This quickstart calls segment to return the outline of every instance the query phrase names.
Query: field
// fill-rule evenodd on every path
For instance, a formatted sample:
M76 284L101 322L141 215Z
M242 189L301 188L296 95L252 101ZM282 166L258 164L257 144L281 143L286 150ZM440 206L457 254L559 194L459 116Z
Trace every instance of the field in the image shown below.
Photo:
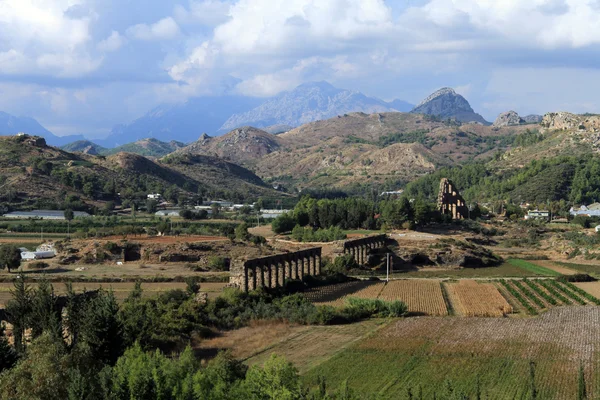
M287 324L260 324L232 331L224 332L214 338L199 341L194 347L197 353L202 358L213 356L219 350L228 349L236 357L244 360L249 364L261 364L270 357L273 352L283 355L290 361L303 373L308 371L350 345L384 326L381 320L368 320L356 324L328 326L291 326Z
M448 314L446 303L442 292L441 283L436 280L399 280L388 282L384 287L378 298L387 301L399 300L405 302L410 313L414 315L422 315L443 316Z
M533 270L508 262L506 262L496 267L476 268L446 269L447 268L428 268L420 270L398 271L394 269L392 277L397 278L447 278L451 279L468 278L487 278L491 279L500 278L514 278L538 276L554 276L558 275L556 272L546 268L539 267Z
M460 316L476 317L502 317L512 313L513 309L512 307L492 283L481 283L471 280L462 280L457 282L447 283L445 284L453 310Z
M571 269L597 277L600 277L600 264L597 264L597 260L595 264L572 263L562 262L556 262L561 266Z
M77 292L89 291L101 288L113 291L118 301L122 301L129 295L135 284L131 282L95 283L93 282L88 282L84 283L73 283L73 289ZM186 284L182 282L160 282L156 283L142 283L143 297L150 297L163 292L174 289L181 289L185 290ZM219 295L222 291L226 284L224 283L200 283L201 291L208 293L210 299ZM8 300L12 299L11 291L13 288L13 283L0 283L0 306L5 305ZM53 285L55 294L65 294L65 285L61 283L54 283ZM31 284L33 288L37 284Z
M552 269L546 268L528 261L519 259L509 259L507 262L512 265L519 267L536 275L543 276L558 276L562 274Z
M446 305L441 288L439 280L397 280L399 281L381 282L363 281L342 283L337 285L331 285L312 289L304 295L317 305L343 306L346 298L351 297L378 299L389 301L400 300L407 304L409 313L413 315L434 315L439 316L448 314Z
M464 392L474 399L476 383L479 379L483 398L498 399L529 398L529 375L530 361L534 362L535 382L539 399L561 399L576 398L577 374L580 363L585 367L585 377L590 398L599 398L597 362L600 348L600 307L583 307L557 307L534 319L419 317L395 320L386 327L348 347L304 375L304 381L315 386L317 375L324 375L329 388L337 388L344 380L360 394L388 398L407 398L409 388L415 395L421 387L425 398L442 398L447 392L447 379L456 392ZM270 351L277 353L284 343L273 347Z
M340 284L324 286L311 289L304 294L311 301L317 305L327 305L339 307L344 305L346 298L350 297L367 298L377 298L384 287L384 282L362 281L356 281L352 282L347 282Z

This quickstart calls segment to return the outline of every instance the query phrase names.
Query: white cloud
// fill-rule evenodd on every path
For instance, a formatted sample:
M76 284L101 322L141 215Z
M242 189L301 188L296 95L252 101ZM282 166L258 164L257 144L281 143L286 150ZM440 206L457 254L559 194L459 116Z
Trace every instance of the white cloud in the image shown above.
M66 15L66 11L71 7L82 2L75 0L5 0L0 2L0 49L5 48L4 52L0 51L1 66L0 72L13 75L26 74L54 75L61 76L80 76L94 70L100 65L101 59L95 59L89 54L87 46L91 39L90 32L91 16L85 16L78 18L72 18Z
M97 47L99 51L104 52L112 52L116 51L121 48L125 44L125 39L116 31L112 31L111 35L105 39L98 43Z
M159 40L172 39L176 37L181 33L178 25L172 17L166 17L151 25L143 24L137 24L127 29L127 35L140 40Z
M424 19L452 32L458 31L457 26L470 25L472 37L478 33L495 35L502 39L504 44L510 42L519 47L524 45L543 46L550 49L563 48L576 48L600 43L600 24L598 24L599 10L597 0L499 0L433 0L421 10Z
M174 12L175 19L179 22L185 24L193 24L198 23L207 26L216 26L227 21L229 17L229 13L231 5L230 1L210 0L206 0L202 1L190 1L189 5L189 9L181 5L176 5Z

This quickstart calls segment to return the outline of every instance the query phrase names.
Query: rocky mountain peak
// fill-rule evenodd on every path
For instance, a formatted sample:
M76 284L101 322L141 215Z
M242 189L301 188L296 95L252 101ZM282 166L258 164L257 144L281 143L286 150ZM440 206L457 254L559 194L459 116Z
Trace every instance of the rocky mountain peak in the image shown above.
M454 89L448 87L444 87L436 91L427 97L418 104L415 108L418 108L435 99L444 96L457 96L457 94Z
M425 114L439 117L444 119L448 118L465 123L478 123L488 125L490 124L480 115L474 112L467 100L461 95L457 93L451 88L446 87L436 91L427 97L414 108L411 113Z
M513 126L523 124L525 123L525 120L521 118L517 112L511 110L511 111L504 112L499 115L493 124L493 126L499 127L502 126Z

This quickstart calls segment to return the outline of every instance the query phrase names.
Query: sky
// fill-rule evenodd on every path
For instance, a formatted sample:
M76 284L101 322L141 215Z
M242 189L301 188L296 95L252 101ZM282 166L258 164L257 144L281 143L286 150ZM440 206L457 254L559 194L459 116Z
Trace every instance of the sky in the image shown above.
M467 98L475 110L492 122L499 113L513 109L522 115L555 111L600 112L596 96L600 91L600 0L174 0L0 0L0 110L19 116L32 116L57 135L84 134L90 137L105 137L115 124L131 122L159 104L182 102L193 96L232 94L260 97L272 96L305 82L326 80L337 87L359 91L386 100L401 99L415 104L439 87L453 87Z

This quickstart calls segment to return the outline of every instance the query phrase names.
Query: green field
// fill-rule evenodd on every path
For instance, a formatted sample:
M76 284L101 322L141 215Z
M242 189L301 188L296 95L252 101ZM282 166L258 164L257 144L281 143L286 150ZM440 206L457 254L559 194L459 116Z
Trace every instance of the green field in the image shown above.
M525 270L535 274L539 276L560 276L561 274L553 270L531 263L525 260L517 259L509 259L507 262L512 265L519 267Z
M437 270L431 269L423 271L393 271L393 277L398 278L491 278L529 277L544 276L557 276L561 274L549 269L538 266L522 260L514 260L512 259L496 267L476 268L448 269L441 269Z
M558 265L585 273L596 277L600 277L600 265L595 265L581 264L561 262L556 262Z
M305 382L314 386L319 375L324 376L329 387L337 388L346 380L350 388L362 395L394 399L406 399L410 390L415 397L421 389L425 398L448 398L448 384L456 394L463 393L475 399L478 383L483 398L498 399L529 399L531 391L530 362L534 362L534 383L538 393L537 399L561 399L576 398L579 364L584 365L589 398L599 398L597 367L599 344L596 337L600 332L600 307L572 307L553 309L536 318L519 319L505 318L465 318L433 317L411 318L393 321L385 328L350 346L304 374Z

